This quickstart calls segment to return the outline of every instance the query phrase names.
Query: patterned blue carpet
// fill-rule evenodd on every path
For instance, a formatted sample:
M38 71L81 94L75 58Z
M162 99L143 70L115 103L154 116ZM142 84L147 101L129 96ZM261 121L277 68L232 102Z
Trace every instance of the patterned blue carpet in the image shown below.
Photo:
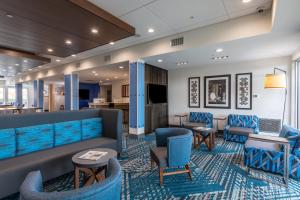
M150 166L149 151L150 146L155 146L154 135L149 135L144 138L138 139L131 137L127 137L128 153L128 159L120 160L123 170L123 176L122 199L126 200L141 199L217 199L215 200L224 199L236 200L245 199L300 199L300 182L290 178L288 189L280 185L282 179L257 171L252 171L253 175L275 182L276 184L256 179L251 176L247 176L245 169L241 166L243 149L243 145L237 143L227 142L223 143L222 139L217 138L217 145L211 153L207 149L203 144L199 150L192 150L191 166L193 179L192 181L184 174L164 177L164 186L159 186L158 172L157 168L151 170ZM72 189L73 185L73 174L71 173L45 183L45 191L59 191ZM13 200L18 198L18 194L5 199Z

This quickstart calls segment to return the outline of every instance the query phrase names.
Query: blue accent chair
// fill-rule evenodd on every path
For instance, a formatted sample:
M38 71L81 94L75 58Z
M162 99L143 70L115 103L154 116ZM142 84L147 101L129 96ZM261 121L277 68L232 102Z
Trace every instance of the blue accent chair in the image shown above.
M244 158L244 163L246 167L258 169L277 174L284 174L284 153L283 146L276 144L268 142L253 141L250 139L245 143ZM284 137L288 139L290 144L289 169L289 175L293 178L300 179L300 131L296 129L286 125L284 125L280 133L279 137Z
M183 124L185 128L202 127L213 128L213 115L212 113L204 112L190 112L189 116L188 121L183 123Z
M191 154L192 142L193 136L192 131L184 128L159 128L155 130L156 139L156 143L157 147L150 149L151 165L152 169L154 162L157 164L159 169L160 185L163 185L163 176L171 175L175 174L188 173L191 180L192 178L191 171L189 165ZM181 168L171 172L164 172L168 168Z
M237 142L241 143L245 143L248 138L249 133L253 133L255 134L259 133L259 118L255 115L238 115L230 114L228 117L228 124L224 129L224 140L229 141Z
M20 199L23 200L83 200L81 199L88 200L93 200L98 199L105 200L120 199L121 195L121 167L117 159L111 158L108 164L108 171L106 179L104 181L88 186L79 189L67 191L57 192L43 192L43 182L42 177L40 171L34 171L29 173L21 186L20 191Z

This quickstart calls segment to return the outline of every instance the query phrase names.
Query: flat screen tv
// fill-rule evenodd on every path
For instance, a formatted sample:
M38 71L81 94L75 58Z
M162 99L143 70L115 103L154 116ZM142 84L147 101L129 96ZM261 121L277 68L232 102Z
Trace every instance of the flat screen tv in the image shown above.
M87 89L79 89L79 99L84 100L88 100L89 99L89 95L90 91Z
M152 104L159 103L167 103L167 87L168 86L164 85L148 84L148 99L149 103L154 103Z

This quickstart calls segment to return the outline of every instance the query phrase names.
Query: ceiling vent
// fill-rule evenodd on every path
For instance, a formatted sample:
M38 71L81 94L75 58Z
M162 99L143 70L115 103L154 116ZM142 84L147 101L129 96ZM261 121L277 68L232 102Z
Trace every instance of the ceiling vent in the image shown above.
M183 45L184 43L184 38L183 37L179 37L179 38L172 39L171 41L171 45L172 47L177 46Z
M104 56L104 62L110 62L111 60L111 55L108 55Z

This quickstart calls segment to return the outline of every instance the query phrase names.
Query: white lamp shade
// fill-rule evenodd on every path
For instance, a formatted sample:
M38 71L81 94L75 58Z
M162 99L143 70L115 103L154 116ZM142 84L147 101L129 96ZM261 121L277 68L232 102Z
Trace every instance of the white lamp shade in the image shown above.
M287 87L286 82L286 75L284 74L267 74L266 76L265 74L264 84L264 88L285 88Z

